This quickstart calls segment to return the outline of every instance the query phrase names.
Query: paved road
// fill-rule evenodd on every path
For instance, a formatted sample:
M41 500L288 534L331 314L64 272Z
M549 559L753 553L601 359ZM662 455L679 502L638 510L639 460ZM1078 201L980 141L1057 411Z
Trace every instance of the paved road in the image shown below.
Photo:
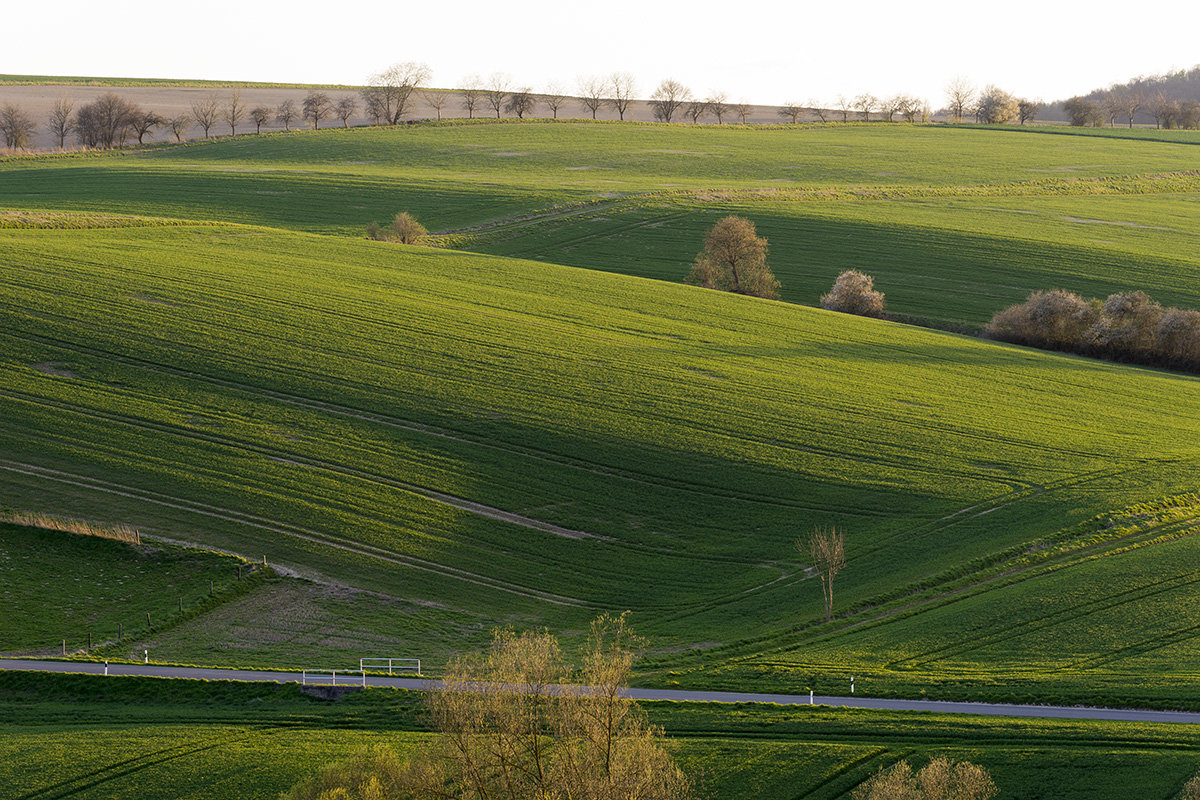
M972 715L1200 724L1200 713L1188 712L1005 704L872 698L860 696L833 696L813 695L812 704L836 707L968 714ZM292 672L197 668L152 665L79 662L0 659L0 670L22 670L67 673L103 674L115 676L147 676L191 679L272 682L300 682L301 674ZM784 705L810 705L809 695L772 694L635 688L630 690L630 696L639 700L772 703ZM427 690L431 684L425 679L368 675L365 682L369 686ZM337 675L338 685L362 685L362 674L349 670ZM308 676L308 682L329 684L331 675L324 673L318 676Z

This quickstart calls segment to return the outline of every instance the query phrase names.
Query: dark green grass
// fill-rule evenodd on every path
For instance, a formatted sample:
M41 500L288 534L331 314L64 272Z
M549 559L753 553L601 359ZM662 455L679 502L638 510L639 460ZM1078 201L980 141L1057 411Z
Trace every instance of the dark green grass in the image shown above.
M950 591L988 592L989 602L1019 610L1039 589L1024 550L1045 547L1055 569L1075 570L1082 542L1122 570L1122 543L1095 515L1194 489L1196 409L1200 385L1191 378L1046 354L886 323L649 281L514 260L238 227L207 226L64 231L4 231L1 474L10 505L127 522L387 595L403 605L437 603L447 624L482 631L499 622L576 631L597 611L630 609L657 652L654 680L772 684L772 669L796 684L795 664L836 677L842 668L876 676L880 687L945 686L942 663L910 669L855 638L904 620L908 608L939 609ZM839 580L839 608L849 615L831 630L816 629L820 592L804 577L793 541L815 524L841 523L850 537L851 565ZM1191 689L1140 692L1141 681L1120 666L1129 640L1099 635L1078 640L1133 697L1192 701ZM493 520L428 498L438 491L592 535L574 539ZM454 643L415 615L382 633L403 636L422 657L444 656ZM1005 678L985 654L956 665L952 684ZM1023 640L1020 659L1055 665L1055 642L1034 638ZM219 648L174 637L179 660L211 660ZM929 634L951 644L964 636L951 615L933 616ZM810 639L837 633L852 626L830 657L807 655ZM1092 675L1076 670L1045 691L1085 694ZM1003 573L1018 583L1009 595L974 579ZM255 650L254 658L300 659L299 648ZM1161 577L1186 576L1188 558L1175 558ZM1164 550L1153 529L1134 528L1149 549ZM1189 537L1193 508L1186 502L1178 523ZM1162 666L1188 667L1163 654Z
M117 639L119 622L129 638L145 633L147 613L153 625L163 627L180 618L180 600L184 614L236 588L241 560L201 551L149 545L136 546L108 539L0 523L0 598L7 609L0 630L0 653L61 653L64 639L70 654L87 647L89 632L96 649ZM251 579L248 567L243 577Z
M410 693L373 689L332 704L303 697L294 686L143 679L8 674L0 678L0 718L6 733L0 740L0 781L25 800L59 797L173 799L209 797L268 798L358 749L384 743L404 753L425 737L417 698ZM1168 798L1194 773L1200 761L1200 738L1194 726L973 718L960 716L740 705L649 703L649 715L677 745L676 756L699 783L705 796L726 800L768 797L841 798L875 770L905 757L918 767L938 755L978 762L989 770L1006 798L1117 800L1139 795Z

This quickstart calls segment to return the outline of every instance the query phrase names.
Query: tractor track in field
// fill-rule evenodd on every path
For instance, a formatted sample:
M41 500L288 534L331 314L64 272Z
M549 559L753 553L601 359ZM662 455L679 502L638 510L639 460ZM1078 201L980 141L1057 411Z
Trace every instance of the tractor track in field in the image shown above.
M593 607L582 600L526 587L419 558L400 554L367 544L344 540L334 535L290 525L256 515L162 494L37 465L0 459L0 469L32 477L40 478L188 512L256 528L367 557L474 584L486 588L563 606Z

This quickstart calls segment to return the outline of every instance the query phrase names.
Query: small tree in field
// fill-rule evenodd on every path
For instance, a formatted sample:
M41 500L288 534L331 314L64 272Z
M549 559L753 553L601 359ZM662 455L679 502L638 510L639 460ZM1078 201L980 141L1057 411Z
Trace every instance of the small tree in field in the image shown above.
M847 270L839 274L831 291L821 296L820 305L824 309L865 316L878 317L883 316L885 305L884 294L873 289L873 278L857 270Z
M767 241L757 235L754 223L744 218L732 215L719 220L705 237L704 249L699 253L686 281L694 285L771 299L779 298L779 284L766 262Z
M378 223L372 222L367 228L368 237L375 240L386 241L409 245L421 243L428 235L427 229L407 212L400 212L394 219L391 225L386 228L381 228Z
M334 106L334 115L343 122L343 127L348 129L348 120L353 117L357 110L357 100L352 96L346 95L338 99ZM439 108L439 119L440 117L440 106Z
M890 767L877 771L872 777L854 789L851 795L852 800L989 800L997 794L998 790L986 769L970 762L955 762L944 757L937 757L916 773L905 759Z
M257 106L250 111L250 118L256 127L256 134L261 133L261 129L263 125L268 124L272 116L272 110L264 106Z
M298 112L295 104L293 100L287 99L278 106L276 112L276 121L283 126L285 131L290 130L290 124L298 118Z
M799 551L808 555L814 568L818 571L822 585L826 621L831 621L833 602L833 584L835 576L845 565L844 538L842 532L836 528L826 528L820 527L813 530L806 539L802 538L795 543Z

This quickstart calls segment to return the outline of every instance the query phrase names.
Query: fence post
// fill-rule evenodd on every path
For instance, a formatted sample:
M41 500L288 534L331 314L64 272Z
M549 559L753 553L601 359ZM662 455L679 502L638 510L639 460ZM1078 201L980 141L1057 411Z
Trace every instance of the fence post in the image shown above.
M66 641L64 638L62 641L62 656L66 656L67 653L66 648Z
M307 684L306 683L306 670L302 670L302 686Z
M366 673L364 668L364 670L362 670L362 687L365 688L367 687Z

